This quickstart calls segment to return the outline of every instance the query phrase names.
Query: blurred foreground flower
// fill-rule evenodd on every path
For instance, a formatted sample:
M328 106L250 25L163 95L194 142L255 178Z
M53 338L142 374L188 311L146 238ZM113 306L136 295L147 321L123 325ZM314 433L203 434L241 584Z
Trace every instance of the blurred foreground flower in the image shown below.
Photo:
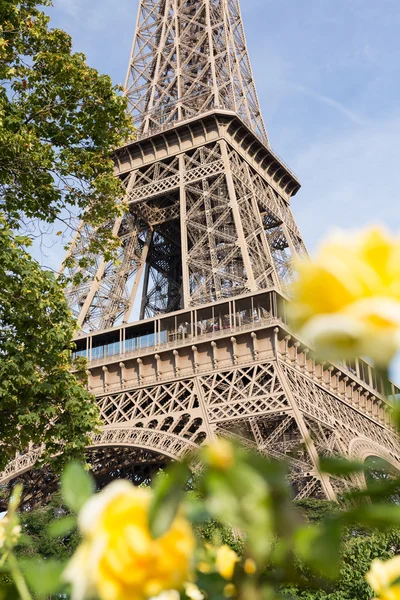
M381 600L396 600L400 599L400 556L397 556L386 562L378 560L373 561L370 571L366 576L367 581L375 593L377 598Z
M143 600L160 595L165 591L181 589L190 576L192 558L195 547L195 540L190 524L183 517L178 515L167 532L161 538L153 539L150 533L148 522L151 491L137 488L127 481L116 481L88 501L79 515L79 524L83 537L83 541L68 566L64 574L65 580L72 583L74 600L96 596L104 600Z
M15 547L20 537L21 533L21 527L13 518L12 522L6 515L0 521L0 552L4 552Z
M228 545L224 545L217 549L216 562L216 567L217 571L223 578L227 580L231 580L233 576L236 562L239 562L239 557Z
M227 440L219 436L216 440L209 444L205 445L202 451L202 458L207 465L217 470L224 471L232 468L235 463L235 456L232 444Z
M386 367L400 347L400 238L392 238L385 230L374 228L357 234L339 233L331 237L321 249L315 261L298 261L296 265L300 277L293 287L293 304L291 308L294 325L307 340L314 344L316 350L321 357L332 360L367 355L379 366Z
M21 535L21 527L17 513L23 488L18 484L13 490L9 503L7 511L0 520L0 554L3 558L0 564L10 555L17 544Z

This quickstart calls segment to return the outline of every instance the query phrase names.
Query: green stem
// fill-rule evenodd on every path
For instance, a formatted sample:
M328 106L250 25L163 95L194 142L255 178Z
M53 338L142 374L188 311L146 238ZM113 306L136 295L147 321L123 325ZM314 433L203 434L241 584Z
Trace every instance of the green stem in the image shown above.
M0 568L1 568L6 564L9 554L7 551L3 556L0 561Z
M17 561L13 553L10 553L8 560L10 566L10 570L11 574L20 596L21 600L33 600L25 581L24 577L21 571Z

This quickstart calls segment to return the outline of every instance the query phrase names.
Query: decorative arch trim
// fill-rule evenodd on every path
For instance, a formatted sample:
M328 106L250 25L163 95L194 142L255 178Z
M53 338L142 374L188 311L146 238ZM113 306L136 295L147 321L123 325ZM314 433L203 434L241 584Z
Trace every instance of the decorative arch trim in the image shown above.
M377 443L367 438L361 437L351 441L349 447L349 454L350 458L364 461L371 456L376 456L385 460L395 468L400 471L400 462L394 458L392 454L384 447Z
M197 444L177 435L161 431L136 427L117 427L113 428L105 428L97 435L93 436L93 443L88 446L87 450L104 447L135 447L148 450L162 454L174 460L179 460L184 458L188 454L199 448ZM43 452L43 448L36 448L29 452L15 458L0 475L0 485L4 485L33 468Z
M116 428L104 428L101 433L93 437L93 443L87 449L92 449L102 447L135 447L157 452L176 460L184 458L187 454L196 450L200 447L191 441L171 433L144 428L132 427L118 427Z

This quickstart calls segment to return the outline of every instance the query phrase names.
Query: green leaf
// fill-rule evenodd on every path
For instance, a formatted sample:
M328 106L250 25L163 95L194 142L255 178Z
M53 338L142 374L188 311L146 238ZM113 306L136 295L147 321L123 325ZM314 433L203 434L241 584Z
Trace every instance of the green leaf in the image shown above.
M336 476L348 476L355 473L362 472L365 470L365 464L358 462L354 461L350 461L343 458L325 457L321 457L319 462L321 471L328 474Z
M43 598L60 591L64 585L61 578L62 573L66 564L51 560L42 561L36 560L25 561L21 562L21 567L28 583L28 584L36 595Z
M295 548L297 555L309 565L316 573L332 579L336 578L339 574L341 541L341 532L340 523L336 520L331 520L319 525L314 525L302 527L298 529L295 535Z
M62 475L61 480L61 490L62 496L66 504L74 513L78 513L86 502L94 493L94 480L83 467L80 463L74 462L67 466Z
M353 490L345 496L347 499L354 500L358 498L368 498L373 501L378 501L387 500L387 497L393 494L399 494L400 488L400 479L394 479L392 480L384 480L368 482L367 488L357 490Z
M194 498L187 498L186 503L187 512L186 513L190 521L195 524L203 524L209 522L211 517L209 513L206 509L204 502Z
M384 529L400 526L400 506L392 504L373 504L358 507L354 510L349 512L344 518L351 523L359 523L373 527Z
M175 463L170 469L167 474L161 473L157 478L155 484L153 497L149 513L149 525L152 536L156 539L162 536L170 527L178 511L185 489L185 485L190 475L190 471L185 463Z
M64 518L57 520L51 523L48 527L48 533L51 538L63 537L67 535L77 528L77 519L73 516L69 516Z
M206 487L206 499L205 501L207 509L214 519L227 522L229 525L244 528L244 521L240 509L240 499L236 497L235 491L232 488L231 482L221 473L212 472L208 473L204 482Z

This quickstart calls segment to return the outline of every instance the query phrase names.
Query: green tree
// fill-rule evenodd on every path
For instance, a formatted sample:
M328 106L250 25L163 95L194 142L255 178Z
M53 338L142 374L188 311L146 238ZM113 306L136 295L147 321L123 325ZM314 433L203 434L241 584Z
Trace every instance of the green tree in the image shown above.
M0 0L0 208L10 225L17 227L25 219L40 219L48 223L64 220L67 210L98 230L92 249L112 250L116 243L106 222L124 209L123 203L115 200L123 194L121 184L113 175L112 149L132 134L131 121L126 112L126 102L108 76L101 75L94 69L89 67L83 54L72 52L71 37L62 30L49 28L50 18L37 7L51 5L51 0Z
M51 529L57 526L67 517L71 517L71 514L64 505L59 495L55 495L49 505L32 511L21 513L21 525L24 536L28 536L29 540L28 544L20 544L17 550L18 555L23 558L37 557L44 560L55 559L63 561L69 559L75 551L80 541L80 536L77 528L67 533L54 534Z
M301 600L371 600L373 592L366 581L365 576L369 570L374 559L389 560L400 553L400 533L397 528L387 531L379 531L366 526L347 527L343 531L339 576L330 582L320 578L308 568L300 563L299 568L302 576L301 585L284 589L284 595L290 598L297 598ZM326 501L307 499L295 503L296 507L307 521L313 525L330 515L337 515L341 510L337 504Z
M88 252L101 248L109 256L117 243L106 223L125 208L121 202L122 186L113 173L112 149L132 134L131 121L126 112L126 101L110 79L88 66L84 55L73 52L71 38L66 32L50 28L50 19L42 10L51 5L50 0L0 0L0 440L1 446L0 469L30 442L47 445L45 459L59 452L62 444L64 460L81 455L99 418L94 400L81 384L79 377L72 374L72 342L75 326L63 295L62 283L40 268L26 250L29 240L19 235L26 220L39 220L49 223L65 221L72 214L97 230L97 236Z
M30 240L15 235L0 214L0 439L1 443L0 468L13 458L17 450L23 451L29 443L46 444L46 457L59 453L62 444L64 459L82 456L90 434L97 425L98 413L94 398L85 390L77 376L71 373L72 361L73 336L76 325L67 306L62 287L51 273L44 271L25 249Z
M338 578L330 583L324 582L319 579L307 569L303 569L302 586L294 587L285 590L285 596L302 600L372 600L373 592L365 580L365 575L369 572L373 559L388 560L400 553L400 532L395 529L389 532L365 531L353 531L346 536L342 546L340 571Z

